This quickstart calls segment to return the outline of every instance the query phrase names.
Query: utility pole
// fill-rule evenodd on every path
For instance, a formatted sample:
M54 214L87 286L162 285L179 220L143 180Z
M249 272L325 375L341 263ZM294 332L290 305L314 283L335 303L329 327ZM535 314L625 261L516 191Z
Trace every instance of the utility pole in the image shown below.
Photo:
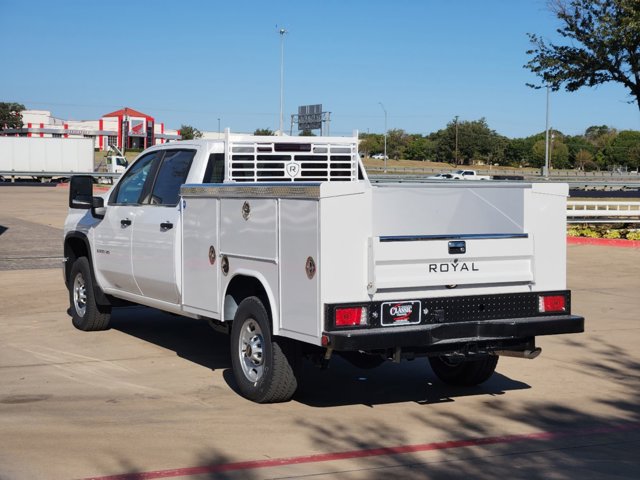
M459 116L457 114L455 117L455 159L456 167L459 163L458 158L458 120Z
M387 112L382 102L378 102L384 111L385 123L384 130L385 128L384 135L384 173L387 173L387 120Z
M219 118L217 118L218 124L218 135L220 138L221 131L221 127L220 123L221 119Z
M283 135L283 121L284 99L284 35L288 33L285 28L280 28L279 31L280 36L281 52L280 78L280 107L279 130L279 135Z

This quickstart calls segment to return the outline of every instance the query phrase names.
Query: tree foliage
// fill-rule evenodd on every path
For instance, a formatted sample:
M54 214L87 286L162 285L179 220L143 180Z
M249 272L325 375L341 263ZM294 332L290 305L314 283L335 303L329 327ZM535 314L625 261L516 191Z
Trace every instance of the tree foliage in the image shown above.
M636 131L621 131L611 143L605 149L605 153L607 160L607 165L618 165L636 168L640 165L640 132Z
M550 165L552 169L565 169L576 168L589 171L599 169L608 169L614 166L626 167L634 170L640 166L640 131L619 131L606 125L595 125L587 128L583 134L569 136L557 130L551 130ZM458 129L458 146L460 163L469 164L489 164L505 166L541 168L545 163L545 144L546 132L539 132L527 137L510 139L497 133L488 126L484 118L473 121L459 121L457 125ZM455 138L456 120L452 120L442 129L427 135L408 133L401 129L389 130L387 137L387 151L391 159L400 159L454 163L455 159ZM384 152L384 135L377 133L362 133L360 137L359 151L364 156L370 156Z
M182 124L180 128L180 134L182 139L185 140L198 139L203 137L203 133L196 128L190 125L186 125Z
M359 147L360 151L365 156L370 156L384 151L384 146L383 135L379 134L364 134L364 133L360 135L360 143Z
M21 112L26 109L24 105L17 103L12 103L0 102L0 131L7 129L19 129L23 127L22 116Z
M526 53L533 56L525 66L542 79L542 85L529 85L535 88L548 85L555 91L563 87L568 91L574 91L586 86L591 87L610 82L620 83L627 88L640 108L640 10L640 0L553 0L550 7L563 25L556 31L567 41L563 44L548 43L535 34L528 34L533 47Z
M259 128L254 131L254 135L261 136L272 136L274 135L274 131L268 128Z
M485 118L473 121L461 121L453 120L447 124L446 128L435 133L429 137L437 143L435 150L437 160L453 163L465 164L482 163L497 163L504 157L504 153L508 140L490 129ZM456 135L457 137L457 154L456 151Z

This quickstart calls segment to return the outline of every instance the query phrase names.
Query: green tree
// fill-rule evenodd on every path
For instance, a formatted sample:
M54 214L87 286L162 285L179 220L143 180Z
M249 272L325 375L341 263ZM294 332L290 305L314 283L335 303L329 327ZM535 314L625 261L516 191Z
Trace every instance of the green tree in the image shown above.
M595 154L596 150L595 146L587 140L584 136L580 135L570 136L565 137L564 142L567 146L569 151L569 160L571 164L577 167L576 158L579 152L586 152L590 153L592 158L589 160L593 161L593 155Z
M361 133L359 139L360 140L359 147L359 151L366 157L370 156L377 153L382 153L384 150L384 142L382 134L369 134Z
M407 144L404 156L406 159L423 161L435 158L436 147L435 142L419 134L414 135L409 135Z
M196 128L192 126L183 124L180 128L180 133L182 140L186 140L197 139L202 138L203 133Z
M304 129L303 131L299 133L299 136L305 136L309 137L310 136L316 136L316 135L312 130L308 129Z
M591 87L612 81L623 84L630 92L640 109L640 17L640 2L636 0L551 0L551 9L561 22L561 27L556 31L567 41L559 45L548 43L535 34L527 34L534 47L526 52L534 57L524 66L542 79L542 85L528 85L537 88L548 85L555 91L563 87L568 91L575 91L582 87Z
M604 152L606 159L607 165L620 165L635 168L638 166L638 157L640 153L640 131L621 131L606 149Z
M0 131L7 129L19 129L23 127L22 116L21 112L25 110L25 106L18 103L12 103L0 102Z
M387 132L387 153L388 157L396 160L404 158L405 153L407 146L409 142L409 137L406 132L402 129L392 129Z
M596 169L598 167L594 161L594 155L590 151L586 150L579 150L575 155L574 160L574 164L575 168L585 171L591 171Z
M457 156L459 164L471 164L475 161L494 163L500 163L504 161L504 153L508 139L499 135L488 127L485 118L474 121L451 121L446 128L429 136L429 138L437 143L436 154L438 160L454 163L456 159L456 135L457 137Z
M274 131L268 128L259 128L254 131L254 135L259 136L272 136L274 135Z
M505 148L504 157L505 165L516 166L524 166L529 164L532 159L532 143L524 138L516 138L508 141L508 142Z
M564 137L560 132L552 131L550 133L551 137L550 142L550 164L551 168L561 169L570 168L569 155L569 149L563 142ZM545 158L546 150L544 137L543 139L537 140L533 145L532 154L532 166L541 167L545 164Z

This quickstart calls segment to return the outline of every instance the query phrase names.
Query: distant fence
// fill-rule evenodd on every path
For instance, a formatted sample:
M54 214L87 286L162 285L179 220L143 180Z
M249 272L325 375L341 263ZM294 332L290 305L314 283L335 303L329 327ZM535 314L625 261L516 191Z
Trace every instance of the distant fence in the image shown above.
M567 223L603 223L607 224L612 223L640 223L640 202L597 201L585 201L569 200L567 207Z

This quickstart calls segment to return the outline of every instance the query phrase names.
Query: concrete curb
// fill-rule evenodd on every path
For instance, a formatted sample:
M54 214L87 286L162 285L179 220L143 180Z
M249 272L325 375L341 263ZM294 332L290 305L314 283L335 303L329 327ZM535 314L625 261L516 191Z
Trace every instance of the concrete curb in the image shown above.
M575 237L567 237L567 243L570 245L588 245L605 246L627 248L640 248L640 240L611 239L601 238Z

